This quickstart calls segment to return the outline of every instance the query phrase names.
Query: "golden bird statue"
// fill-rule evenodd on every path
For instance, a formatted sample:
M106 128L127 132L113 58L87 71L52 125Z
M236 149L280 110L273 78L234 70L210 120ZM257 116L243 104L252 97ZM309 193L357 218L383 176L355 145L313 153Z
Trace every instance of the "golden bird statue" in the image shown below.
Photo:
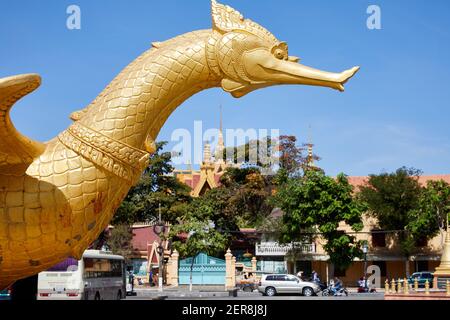
M41 80L37 74L19 75L0 79L0 290L18 280L34 275L70 257L80 259L83 252L107 226L116 210L148 164L149 154L155 151L155 141L163 125L174 110L188 98L207 88L220 87L238 99L256 89L285 84L321 86L343 91L344 85L360 68L356 67L340 73L323 72L300 64L299 58L288 55L288 44L280 41L262 26L244 17L236 10L212 0L212 29L190 32L164 42L153 43L151 48L126 67L100 94L87 108L72 114L73 125L45 144L36 142L20 134L11 122L10 111L15 102L39 87Z

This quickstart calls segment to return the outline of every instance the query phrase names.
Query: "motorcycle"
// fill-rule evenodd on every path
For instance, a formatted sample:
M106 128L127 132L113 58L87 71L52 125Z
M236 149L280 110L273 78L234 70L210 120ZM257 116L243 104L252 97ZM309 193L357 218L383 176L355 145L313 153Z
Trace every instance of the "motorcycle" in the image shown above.
M371 287L366 284L363 279L360 279L360 281L358 281L358 287L357 292L360 293L376 293L376 289L373 287Z
M363 286L359 286L357 292L360 293L375 293L377 292L375 288L373 288L367 287L367 288Z
M320 291L323 291L329 287L324 283L319 280L312 281L315 283L320 287Z
M332 284L329 284L327 288L322 291L322 296L331 296L329 295L336 296L342 296L344 293L346 297L347 295L348 297L348 290L344 287L341 288L337 290L334 289Z

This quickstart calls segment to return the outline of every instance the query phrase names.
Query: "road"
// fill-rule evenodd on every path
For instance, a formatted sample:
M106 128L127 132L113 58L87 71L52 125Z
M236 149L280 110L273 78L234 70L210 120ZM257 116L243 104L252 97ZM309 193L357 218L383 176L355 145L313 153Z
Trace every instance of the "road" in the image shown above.
M331 297L316 296L310 297L306 297L299 295L284 295L272 297L263 296L259 293L255 292L251 293L247 293L239 292L237 297L230 297L222 292L215 294L211 292L207 294L198 293L197 295L184 295L183 293L177 294L172 293L168 294L162 293L162 296L167 296L166 300L201 300L234 301L238 301L249 300L253 301L276 300L384 300L384 293L379 293L365 294L351 293L347 296ZM153 300L158 299L159 295L155 294L156 295L146 296L141 295L133 297L127 297L127 300Z

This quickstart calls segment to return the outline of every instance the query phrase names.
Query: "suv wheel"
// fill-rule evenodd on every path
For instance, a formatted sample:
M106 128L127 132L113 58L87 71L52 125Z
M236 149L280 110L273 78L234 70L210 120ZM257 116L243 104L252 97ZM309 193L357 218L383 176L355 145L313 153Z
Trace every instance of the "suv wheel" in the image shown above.
M309 297L314 295L314 292L312 288L310 287L305 287L302 292L304 296L305 296Z
M271 297L276 295L276 291L274 287L270 287L266 288L265 292L267 296Z

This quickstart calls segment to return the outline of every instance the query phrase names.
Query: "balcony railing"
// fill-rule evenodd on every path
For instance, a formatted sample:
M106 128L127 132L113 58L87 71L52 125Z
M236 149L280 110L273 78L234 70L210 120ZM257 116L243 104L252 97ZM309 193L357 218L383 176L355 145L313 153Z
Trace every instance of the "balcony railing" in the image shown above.
M294 243L283 245L276 243L262 243L256 245L256 256L285 256L290 251L294 249L296 252L303 253L316 253L316 245L313 243L310 244Z

